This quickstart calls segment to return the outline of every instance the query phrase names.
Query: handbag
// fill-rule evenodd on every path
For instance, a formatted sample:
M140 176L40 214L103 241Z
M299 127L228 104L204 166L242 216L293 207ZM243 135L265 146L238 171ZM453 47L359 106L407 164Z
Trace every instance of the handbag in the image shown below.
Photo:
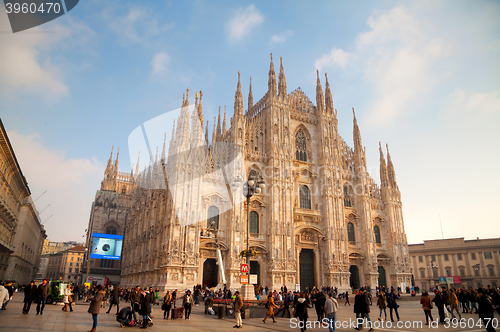
M433 305L431 301L429 303L429 309L433 309Z

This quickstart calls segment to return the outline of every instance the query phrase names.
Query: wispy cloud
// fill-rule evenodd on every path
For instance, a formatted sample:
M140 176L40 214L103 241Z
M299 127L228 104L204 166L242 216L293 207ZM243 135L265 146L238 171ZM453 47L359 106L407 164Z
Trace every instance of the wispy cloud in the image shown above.
M102 12L102 17L108 22L111 29L120 36L120 43L127 44L131 42L135 43L148 44L152 42L153 38L159 36L160 34L173 28L174 23L164 24L160 24L154 12L147 8L139 6L133 6L135 7L130 7L122 14L116 13L116 8L109 8Z
M23 135L15 131L9 131L8 135L20 164L24 175L27 179L33 196L37 196L48 190L36 203L39 210L50 204L47 210L41 215L44 220L54 213L54 216L44 225L51 240L61 241L74 240L81 240L80 236L87 227L90 206L94 198L96 190L102 178L105 165L94 159L68 159L63 151L53 151L42 145L38 134ZM68 226L71 226L71 234L67 235Z
M163 74L166 70L167 65L169 61L169 57L167 53L165 52L159 52L154 55L152 61L151 60L152 71L152 75L158 75Z
M228 22L229 36L230 41L236 41L241 39L250 33L251 29L260 24L265 20L263 16L253 4L245 8L241 8L237 10L234 14L233 18Z
M293 36L293 32L291 30L287 30L287 31L281 34L272 36L270 42L272 44L284 43L289 37Z
M341 49L338 49L334 47L330 53L324 55L320 58L315 61L315 68L321 71L325 68L332 67L335 65L337 65L343 68L346 66L349 60L352 56L351 54Z

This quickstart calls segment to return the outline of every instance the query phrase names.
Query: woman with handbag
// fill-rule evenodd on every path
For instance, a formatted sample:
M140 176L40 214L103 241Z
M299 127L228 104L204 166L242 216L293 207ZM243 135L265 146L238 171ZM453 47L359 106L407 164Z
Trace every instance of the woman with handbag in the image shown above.
M266 303L266 308L267 310L265 319L263 319L263 322L266 323L266 320L271 316L273 320L273 324L274 323L276 322L274 314L274 310L275 306L277 309L278 307L274 302L272 293L271 292L268 296L268 299Z
M422 304L422 308L424 311L426 319L426 321L425 325L428 325L429 323L429 317L431 322L433 321L431 310L433 308L432 301L427 291L422 292L422 296L420 302Z
M92 314L93 324L92 329L88 332L96 332L97 323L97 319L105 293L103 290L103 286L102 285L98 285L97 287L97 291L94 296L91 300L88 312Z
M169 316L171 308L172 300L172 296L168 290L166 294L164 297L163 301L162 309L164 312L164 319L169 319Z
M71 313L73 310L71 304L72 299L71 298L73 294L70 283L68 284L66 288L65 290L64 288L64 296L63 300L64 306L62 309L62 310L67 312L68 311L67 309L68 305L69 305Z
M309 301L306 295L303 292L298 295L298 299L295 307L294 314L295 317L299 318L299 327L301 328L301 332L303 332L307 330L307 323L308 313Z

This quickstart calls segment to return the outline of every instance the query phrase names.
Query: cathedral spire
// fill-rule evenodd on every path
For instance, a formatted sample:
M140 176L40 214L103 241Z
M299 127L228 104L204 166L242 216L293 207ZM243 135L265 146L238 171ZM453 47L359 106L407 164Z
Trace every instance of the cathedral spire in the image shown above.
M320 81L319 74L319 70L317 70L317 76L316 95L316 106L319 113L320 114L323 112L324 108L324 100L322 87Z
M201 125L202 132L203 132L203 128L204 120L202 112L202 98L203 94L201 89L199 95L200 96L199 98L198 113Z
M380 164L380 171L381 187L383 187L387 186L388 182L388 178L386 165L384 155L381 147L381 143L379 141Z
M357 121L355 113L354 108L352 108L353 112L353 137L355 150L358 149L362 150L362 145L360 132Z
M188 100L189 96L189 92L190 90L188 86L186 94L185 105L183 106L189 106L189 98Z
M252 80L250 76L249 96L248 94L248 111L250 111L250 110L253 106L253 102L252 85Z
M388 178L390 183L393 188L396 188L397 186L396 181L394 168L390 155L389 151L388 144L386 144L387 154L388 173Z
M275 95L277 94L276 79L272 55L272 52L271 54L271 58L269 74L268 83L268 93Z
M332 114L333 114L333 100L331 92L330 87L328 80L327 74L325 71L325 102L326 106L325 108L327 113Z
M224 111L224 115L222 127L222 137L224 137L226 133L227 128L226 115L226 107L225 105Z
M207 145L209 144L208 133L208 126L209 122L207 119L207 122L205 132L205 141Z
M114 146L112 146L112 148L111 152L110 157L107 164L107 170L111 170L112 168L112 162L113 154Z
M235 93L234 110L234 114L237 115L242 116L243 114L243 100L241 88L240 76L240 72L238 70L238 78L237 89Z
M140 169L139 165L140 161L140 150L138 154L138 159L137 161L135 175L137 176L139 173Z
M219 109L217 121L216 136L216 140L219 141L220 141L221 133L221 108L219 105Z
M214 117L214 126L212 136L212 144L216 142L216 132L217 134L216 127L216 117Z
M282 61L282 57L280 57L280 64L279 83L279 95L281 98L285 98L287 94L286 78L285 77Z
M165 160L166 140L166 133L164 133L164 141L161 157L161 161L164 162Z
M118 147L117 155L116 160L114 166L114 170L115 176L118 172L118 163L119 157L120 147Z

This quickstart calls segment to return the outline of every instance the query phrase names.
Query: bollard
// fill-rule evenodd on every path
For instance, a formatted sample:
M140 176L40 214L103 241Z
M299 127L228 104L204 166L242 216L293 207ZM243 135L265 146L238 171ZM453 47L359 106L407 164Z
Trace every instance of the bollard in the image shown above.
M249 319L250 317L250 308L246 308L241 310L242 312L242 319Z
M218 307L218 319L224 319L225 315L226 306L222 304L219 304Z

